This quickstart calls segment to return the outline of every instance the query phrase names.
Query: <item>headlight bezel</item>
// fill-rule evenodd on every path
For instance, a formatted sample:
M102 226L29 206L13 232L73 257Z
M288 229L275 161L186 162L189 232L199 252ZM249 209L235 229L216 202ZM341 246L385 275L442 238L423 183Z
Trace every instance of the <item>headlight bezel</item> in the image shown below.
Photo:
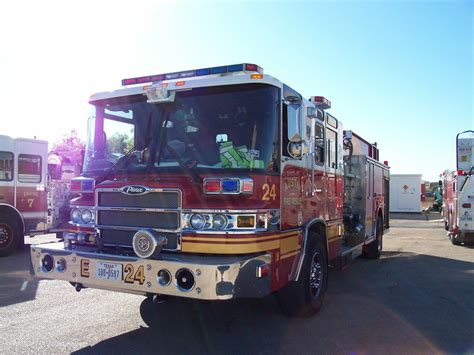
M73 206L71 207L70 216L70 223L77 225L81 225L88 226L92 225L95 221L95 212L93 208L87 206L81 207L83 206Z

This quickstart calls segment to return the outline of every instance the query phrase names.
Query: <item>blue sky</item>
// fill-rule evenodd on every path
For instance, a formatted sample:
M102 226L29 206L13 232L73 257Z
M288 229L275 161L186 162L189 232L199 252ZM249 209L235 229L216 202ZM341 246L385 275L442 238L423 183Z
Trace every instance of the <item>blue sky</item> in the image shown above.
M425 180L435 180L445 168L455 168L455 134L461 131L474 128L473 107L473 1L317 1L311 2L277 1L244 2L138 1L84 1L73 4L56 1L9 3L0 4L0 29L5 36L0 54L0 77L4 78L0 91L3 109L1 134L42 138L52 142L61 134L75 127L84 136L90 108L87 101L91 93L119 88L121 78L242 62L258 63L264 70L294 88L304 96L323 95L332 101L333 106L330 112L343 122L345 129L351 129L370 141L378 141L382 160L388 160L394 173L422 173Z

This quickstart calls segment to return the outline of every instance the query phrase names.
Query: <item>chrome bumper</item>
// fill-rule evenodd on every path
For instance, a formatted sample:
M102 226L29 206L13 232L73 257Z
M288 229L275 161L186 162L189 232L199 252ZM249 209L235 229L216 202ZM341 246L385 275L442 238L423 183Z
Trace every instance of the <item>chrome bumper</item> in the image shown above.
M271 292L271 254L244 256L201 256L178 254L161 254L162 259L158 260L81 251L64 250L63 243L51 243L31 246L31 252L32 274L38 278L53 279L68 281L86 287L138 294L159 294L207 300L221 300L242 297L263 297ZM98 263L115 264L114 268L122 270L120 279L110 280L97 277ZM194 278L194 285L188 290L179 287L177 280L177 272L184 269L190 271ZM170 284L166 285L160 284L157 274L161 270L167 270L171 276ZM43 259L48 255L53 259L47 258L50 262L45 264Z

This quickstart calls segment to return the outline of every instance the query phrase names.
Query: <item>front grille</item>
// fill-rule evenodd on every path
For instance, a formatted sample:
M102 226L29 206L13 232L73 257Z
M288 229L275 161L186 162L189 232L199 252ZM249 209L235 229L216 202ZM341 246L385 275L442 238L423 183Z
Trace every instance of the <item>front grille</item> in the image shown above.
M114 188L112 189L96 189L97 212L96 221L103 242L108 245L132 246L132 239L134 234L140 229L153 229L160 235L165 235L168 239L168 244L163 248L169 250L176 250L179 246L179 236L181 216L181 192L177 190L150 189L147 193L139 195L131 195L122 193L121 188Z
M179 221L180 217L178 212L150 212L146 211L116 210L98 210L98 224L105 226L135 227L140 228L148 228L164 230L177 230L179 227Z
M119 191L115 192L110 192L100 191L98 194L98 205L103 207L146 208L169 209L179 209L179 194L176 192L153 192L143 195L128 195Z

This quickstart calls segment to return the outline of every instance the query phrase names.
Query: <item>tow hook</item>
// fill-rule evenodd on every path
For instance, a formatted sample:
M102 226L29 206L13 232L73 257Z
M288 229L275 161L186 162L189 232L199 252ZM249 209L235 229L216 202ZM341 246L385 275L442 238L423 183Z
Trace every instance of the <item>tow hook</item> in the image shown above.
M77 283L74 285L76 292L80 292L84 287L81 283Z

